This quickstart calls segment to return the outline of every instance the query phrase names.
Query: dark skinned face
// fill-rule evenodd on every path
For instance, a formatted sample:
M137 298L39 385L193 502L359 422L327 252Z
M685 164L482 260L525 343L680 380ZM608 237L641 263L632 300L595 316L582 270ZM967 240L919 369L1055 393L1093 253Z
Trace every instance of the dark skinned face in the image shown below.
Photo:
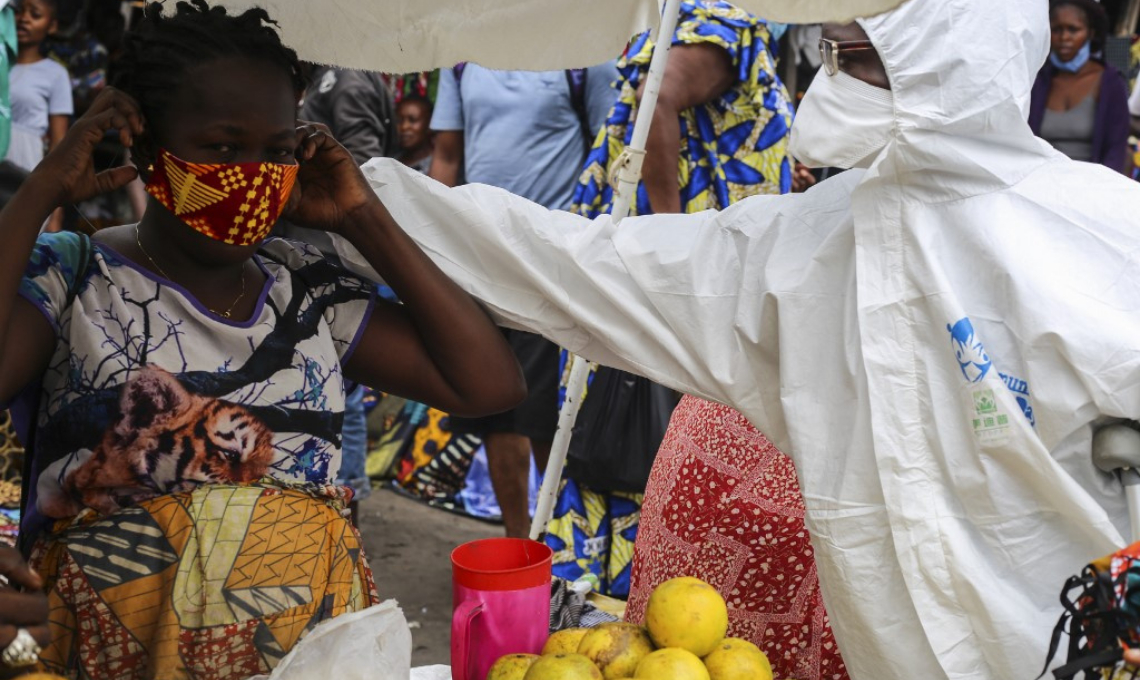
M406 150L418 149L430 142L430 118L428 110L422 103L416 101L402 102L398 109L398 135L401 146Z
M876 50L842 50L839 57L839 67L844 73L869 84L887 90L891 89L885 66ZM822 31L824 38L840 42L869 40L868 36L860 25L854 22L849 24L823 24ZM817 77L828 77L822 73Z
M202 65L189 73L159 121L147 121L154 133L154 138L140 140L140 161L151 162L159 147L184 160L206 164L257 162L295 164L297 97L288 74L281 67L265 62L240 58L226 58ZM258 246L229 246L191 229L155 200L149 199L146 220L153 221L179 250L205 266L234 264L249 258Z
M1088 22L1088 18L1080 8L1070 5L1063 5L1053 11L1051 18L1051 50L1063 61L1068 62L1075 58L1080 50L1091 39L1091 31Z
M22 0L15 13L17 42L19 46L38 45L57 29L54 6L42 0Z

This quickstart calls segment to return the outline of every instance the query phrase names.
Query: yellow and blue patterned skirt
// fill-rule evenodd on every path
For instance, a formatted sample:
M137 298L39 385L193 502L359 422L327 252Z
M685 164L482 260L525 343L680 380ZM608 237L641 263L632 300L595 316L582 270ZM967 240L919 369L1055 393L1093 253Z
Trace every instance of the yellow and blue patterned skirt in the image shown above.
M613 597L624 599L629 597L634 542L636 538L644 494L594 491L570 479L563 479L552 522L549 526L546 542L554 551L553 575L571 581L587 574L593 574L599 581L598 592Z

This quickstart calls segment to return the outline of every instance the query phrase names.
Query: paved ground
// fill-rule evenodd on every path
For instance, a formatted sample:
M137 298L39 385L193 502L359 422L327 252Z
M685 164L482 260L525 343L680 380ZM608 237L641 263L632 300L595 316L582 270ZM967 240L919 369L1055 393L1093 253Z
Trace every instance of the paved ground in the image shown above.
M478 521L436 509L386 490L377 490L361 504L359 520L365 548L374 572L381 598L398 600L413 630L413 666L449 663L451 596L450 552L455 547L470 540L503 535L501 526Z

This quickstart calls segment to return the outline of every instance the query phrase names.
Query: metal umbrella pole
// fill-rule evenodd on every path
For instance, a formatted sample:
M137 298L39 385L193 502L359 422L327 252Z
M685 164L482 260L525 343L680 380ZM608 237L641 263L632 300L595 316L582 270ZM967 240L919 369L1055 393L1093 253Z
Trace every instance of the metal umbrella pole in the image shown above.
M666 0L645 86L642 95L630 143L619 157L615 160L611 169L611 183L615 185L615 198L611 214L616 224L628 215L640 181L645 148L667 63L673 37L679 17L681 0ZM551 520L574 426L579 413L589 375L593 367L591 363L574 355L570 355L570 371L565 398L560 411L558 425L538 497L535 515L532 521L530 536L531 540L541 540Z

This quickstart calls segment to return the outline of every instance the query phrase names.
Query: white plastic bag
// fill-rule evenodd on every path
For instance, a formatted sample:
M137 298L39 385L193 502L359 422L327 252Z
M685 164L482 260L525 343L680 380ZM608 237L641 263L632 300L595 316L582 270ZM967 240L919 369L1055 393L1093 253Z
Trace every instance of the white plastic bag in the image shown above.
M411 680L452 680L451 670L449 666L441 665L434 665L430 666L425 666L411 669Z
M278 665L268 680L311 680L322 678L341 680L410 680L410 669L412 642L406 619L395 601L390 600L358 612L343 615L323 622L314 628Z

